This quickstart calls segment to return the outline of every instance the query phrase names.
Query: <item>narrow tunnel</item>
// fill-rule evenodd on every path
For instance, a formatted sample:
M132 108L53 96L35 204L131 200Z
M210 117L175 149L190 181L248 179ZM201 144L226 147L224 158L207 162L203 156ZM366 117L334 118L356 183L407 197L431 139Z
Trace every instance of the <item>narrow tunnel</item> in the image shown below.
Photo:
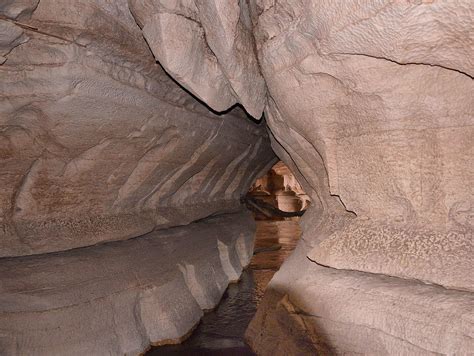
M255 355L245 341L245 332L262 299L268 284L288 256L293 252L301 233L299 225L300 213L293 216L282 216L281 212L293 213L302 212L309 206L309 198L286 165L279 160L266 174L258 178L251 186L247 195L255 199L254 202L263 202L270 205L247 205L251 211L256 222L255 242L253 252L253 256L247 268L243 271L238 282L229 285L218 306L204 315L199 325L183 343L177 345L159 346L153 348L145 355Z
M474 243L472 236L472 159L474 98L473 37L474 9L470 0L446 1L172 0L8 0L0 2L0 355L128 355L196 352L271 355L467 355L474 350Z

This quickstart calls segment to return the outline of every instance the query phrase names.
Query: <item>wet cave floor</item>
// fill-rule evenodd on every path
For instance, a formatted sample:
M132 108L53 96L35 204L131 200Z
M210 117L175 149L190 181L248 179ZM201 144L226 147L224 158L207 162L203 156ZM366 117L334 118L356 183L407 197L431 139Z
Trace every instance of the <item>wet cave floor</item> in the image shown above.
M275 221L259 220L257 226L255 253L249 266L243 271L240 281L229 285L218 306L212 311L205 314L197 328L188 339L178 345L170 345L153 348L146 353L147 356L168 355L244 355L255 355L244 341L244 333L255 313L258 305L263 296L266 287L272 277L295 247L301 232L297 221L293 220Z

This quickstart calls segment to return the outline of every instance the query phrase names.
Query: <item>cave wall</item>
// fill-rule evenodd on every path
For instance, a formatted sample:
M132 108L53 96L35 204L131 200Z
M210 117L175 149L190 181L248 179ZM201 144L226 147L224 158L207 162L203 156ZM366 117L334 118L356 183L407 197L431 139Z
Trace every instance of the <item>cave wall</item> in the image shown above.
M264 173L275 161L265 124L254 122L238 105L219 115L177 84L156 61L127 0L9 0L0 2L0 355L137 355L156 345L179 342L193 330L205 311L215 307L230 283L236 281L252 255L256 223L239 201L256 177Z
M256 226L249 211L221 215L182 226L154 231L138 238L114 242L56 253L0 259L0 355L140 355L152 345L172 344L182 341L196 327L205 311L216 308L229 283L238 281L243 268L248 265L253 252Z
M314 209L304 218L303 241L294 256L275 278L267 296L267 306L262 307L250 327L247 336L253 348L263 354L280 354L296 352L331 354L359 353L368 354L402 354L467 353L473 346L473 289L474 246L472 238L472 175L473 99L472 26L474 14L468 1L400 2L378 1L336 3L328 1L282 1L257 5L256 34L259 60L268 89L267 120L273 135L273 146L279 156L291 162L304 178L305 190L311 195Z
M0 24L6 30L2 42L4 63L0 67L0 157L1 161L0 190L0 256L12 256L59 251L142 235L155 229L186 224L216 213L237 211L240 207L239 196L244 194L255 177L273 158L265 128L251 122L243 111L237 108L224 115L216 115L173 82L156 62L126 1L9 1L0 7L3 17Z
M108 341L95 343L87 335L73 343L77 354L86 343L92 352L133 353L150 343L171 342L167 334L153 329L160 318L131 323L163 303L168 309L189 306L194 299L201 310L212 304L202 302L206 290L218 299L226 285L246 263L239 253L251 238L251 220L240 211L239 197L247 191L251 182L275 161L268 143L293 172L313 202L302 221L303 236L295 252L275 276L246 335L253 349L262 354L326 353L417 354L465 354L474 348L474 300L472 220L473 54L473 11L470 1L378 0L336 2L327 0L154 1L8 0L1 4L0 71L0 162L0 248L3 268L0 318L7 327L0 337L0 343L9 353L35 351L48 355L48 343L30 336L59 322L69 331L55 345L63 344L89 321L67 326L65 320L80 316L93 299L126 305L130 314L108 313L124 320L96 318ZM105 252L127 259L122 243L139 252L151 247L152 256L134 284L130 295L118 291L111 300L99 287L85 299L73 297L58 307L53 296L63 297L61 288L83 283L82 277L38 286L27 278L29 269L43 267L45 273L62 264L44 252L54 252L73 264ZM222 241L222 225L232 223L209 219L199 222L214 231L200 234L208 239L197 261L176 265L157 279L149 273L170 245L148 244L139 239L121 241L160 229L178 226L219 213L232 213L239 223L234 227L247 238ZM176 327L172 342L185 335L200 313L197 308L185 326L174 323L183 316L171 315L167 320ZM270 133L261 125L253 124L235 104L240 104L257 120L264 112ZM192 237L195 228L183 226L180 235ZM113 240L112 245L73 249ZM166 304L174 294L191 296ZM132 343L121 338L138 329ZM180 286L153 292L169 282ZM91 272L86 279L91 284L99 283ZM45 324L31 322L39 312ZM177 86L156 62L184 88ZM198 261L215 261L205 268ZM115 281L115 273L102 277ZM172 261L192 258L185 254Z
M465 35L472 27L473 11L467 2L404 3L368 2L362 6L348 1L344 5L328 2L279 2L273 7L262 4L257 18L255 32L260 62L270 96L267 118L276 142L286 150L307 179L318 175L310 164L319 158L328 180L322 186L309 182L318 192L329 189L329 193L339 197L345 209L358 215L349 225L317 246L309 257L320 263L338 268L353 269L419 279L450 287L473 290L474 280L464 272L472 267L472 226L468 219L472 199L465 184L472 181L472 149L473 71L472 56L465 51L473 46L473 38Z
M292 170L312 200L312 205L303 220L303 236L296 252L275 276L268 289L266 299L249 329L248 338L253 348L261 354L283 354L303 352L396 354L400 352L422 354L439 353L464 353L473 348L473 290L474 246L472 238L472 149L474 100L473 91L473 11L470 1L268 1L250 0L224 8L219 1L176 1L173 8L147 7L148 16L143 21L144 34L155 56L178 81L218 111L225 102L237 100L255 116L255 107L230 90L209 91L210 82L227 89L236 86L236 76L224 68L253 72L256 58L261 76L251 76L256 86L263 77L267 89L264 110L275 152ZM234 53L239 47L247 54L247 60ZM197 77L213 79L199 83ZM242 80L238 87L246 86L247 80Z
M303 190L301 186L289 168L280 160L263 176L256 179L247 194L272 205L285 212L295 212L307 209L310 203L310 198ZM269 218L261 214L254 212L259 219Z

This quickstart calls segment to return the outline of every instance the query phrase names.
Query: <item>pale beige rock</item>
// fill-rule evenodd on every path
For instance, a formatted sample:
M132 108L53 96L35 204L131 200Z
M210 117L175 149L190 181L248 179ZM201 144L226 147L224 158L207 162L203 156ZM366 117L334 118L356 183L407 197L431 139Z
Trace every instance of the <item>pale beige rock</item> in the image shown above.
M273 149L295 172L304 189L312 198L313 208L309 211L304 231L304 253L318 263L331 267L382 274L416 280L387 279L387 287L393 295L409 299L397 306L401 314L397 320L400 330L395 333L389 325L376 321L392 317L386 308L368 313L375 320L366 326L382 330L377 335L366 332L358 322L359 316L345 322L350 327L307 331L318 340L318 333L329 333L336 353L404 353L465 353L472 348L472 335L464 337L464 321L456 321L458 329L454 344L447 337L439 340L440 331L454 318L437 319L430 333L424 335L417 331L411 338L412 324L407 310L420 303L429 305L420 316L422 322L429 325L430 309L442 305L443 288L427 287L426 298L411 297L414 288L425 288L422 282L439 284L447 288L472 291L472 210L473 154L472 150L474 99L473 65L474 51L474 9L470 1L358 1L254 0L241 7L241 12L249 11L260 68L267 87L266 119L271 131ZM330 288L323 285L313 288L319 275L323 278L327 270L315 266L305 282L297 287L284 278L279 279L286 293L300 294L310 305L304 308L296 297L296 308L307 309L316 305L336 305L337 294L326 293ZM472 296L469 292L452 291L463 295L455 302L456 318L462 317ZM231 18L232 10L211 8L217 23ZM264 342L256 349L265 355L281 349ZM300 346L296 341L279 354L296 352ZM310 317L301 322L306 330L318 322ZM250 336L256 339L270 327L263 325L264 331L254 329ZM341 292L352 287L355 282L341 283ZM283 339L289 326L283 324L278 335ZM346 313L356 315L356 308L348 303ZM331 270L342 278L348 273ZM272 299L267 307L270 312L275 306ZM373 335L369 343L361 335ZM360 274L361 281L372 277ZM364 288L368 291L373 287L370 282ZM268 315L262 312L258 318L265 319ZM290 306L286 313L294 314ZM378 302L376 297L369 304Z
M16 32L5 41L15 46L0 69L0 256L11 256L58 251L142 235L154 229L186 224L216 213L234 211L240 208L239 198L246 192L253 179L273 158L264 127L251 123L239 108L221 117L213 114L174 83L155 62L125 0L115 2L99 1L44 0L40 2L27 24L36 30L22 29L31 39L24 44L18 26L6 21L0 22Z
M4 16L10 19L19 20L24 20L29 18L38 5L39 0L2 0L2 3L0 5L0 15Z
M42 0L5 3L2 10L10 20L22 18L41 32L20 28L31 39L23 43L18 28L10 26L1 45L7 59L1 67L0 140L2 167L0 247L4 256L55 251L143 234L157 227L169 227L239 208L238 198L272 158L263 128L244 122L241 110L217 118L174 84L154 62L153 55L182 86L220 112L239 102L257 119L264 107L274 150L290 168L313 201L304 221L304 234L297 251L277 274L247 335L251 344L261 354L321 353L326 354L467 354L474 349L472 258L472 150L474 99L473 68L473 8L470 0L449 1L413 0L396 1L256 0L229 2L180 0L172 1ZM200 310L212 305L205 293L213 289L191 281L200 270L182 263L177 267L190 291L179 300L190 308L181 326L174 323L179 314L166 316L167 336L154 329L154 299L158 294L171 295L184 289L160 280L163 291L152 289L143 293L142 314L152 318L143 323L151 336L177 337L190 327ZM237 278L240 257L222 241L215 244L223 274L229 280ZM107 330L123 316L114 309L91 308L111 324L100 324ZM99 350L114 353L140 349L141 340L113 350L122 334ZM57 318L33 328L45 340ZM9 336L4 344L9 351L29 344ZM27 314L8 335L14 335L31 322L33 316ZM164 309L175 305L165 297ZM87 346L93 335L83 333ZM200 308L193 306L191 294Z
M470 213L460 206L471 206L472 196L469 186L472 182L472 151L474 96L474 82L468 74L472 51L472 37L458 35L472 31L472 10L468 2L402 3L381 2L359 7L350 1L339 7L329 2L280 2L255 19L261 66L271 98L267 111L268 122L275 137L288 152L319 197L326 186L311 181L311 177L321 175L310 167L316 159L324 165L331 194L339 196L346 209L356 214L359 219L370 222L366 235L377 235L385 227L395 235L388 237L384 246L372 246L382 256L394 256L390 241L404 234L395 231L405 230L418 247L395 260L393 269L361 268L371 263L346 259L342 250L319 247L311 254L317 262L330 265L331 259L346 260L344 268L416 278L438 282L436 267L428 271L426 264L417 265L416 260L440 248L441 241L455 235L461 249L472 248L472 225L463 217L460 225L454 216ZM473 267L472 259L459 256L458 264L454 253L449 284L471 289L463 277L467 267ZM429 52L422 35L431 29L430 39L439 43L440 50ZM401 44L420 45L418 52L403 56ZM398 26L397 39L388 35L394 26ZM368 244L377 244L382 237L368 238ZM439 24L435 19L444 15L446 25ZM292 25L293 31L275 31L284 27ZM457 59L445 63L439 57ZM450 252L442 250L439 254L449 256ZM421 63L401 65L404 61ZM345 239L357 238L346 233ZM448 41L454 35L457 41ZM313 194L313 200L320 199Z
M254 348L262 354L286 354L300 351L329 353L400 354L468 353L474 347L472 331L472 294L461 290L472 291L473 249L471 214L473 173L472 150L474 99L474 84L472 78L473 38L473 10L469 1L332 2L328 1L256 1L253 18L260 62L270 99L265 113L273 135L273 146L278 155L305 177L300 181L313 200L314 210L308 212L299 259L305 254L318 263L331 267L389 275L438 284L453 290L454 301L447 297L442 287L426 287L422 282L387 278L385 286L394 299L404 301L394 306L385 305L386 295L368 298L365 294L378 290L370 275L356 274L353 280L346 279L350 272L313 268L303 274L299 284L292 283L303 263L294 261L281 268L292 274L282 276L270 289L289 295L290 305L273 317L270 313L280 302L269 296L250 330L249 338ZM285 339L294 325L299 325L302 335ZM342 207L355 215L347 221L343 216ZM265 324L265 317L278 320L279 326ZM280 343L270 342L281 334ZM339 204L330 194L340 198Z
M265 102L266 88L260 72L254 50L253 29L248 10L245 1L237 1L223 2L219 0L195 0L198 8L200 21L204 29L206 40L210 48L215 55L239 102L255 118L259 119L262 114Z
M2 259L0 263L0 355L136 355L148 348L150 344L161 344L179 341L199 322L204 310L216 307L229 282L239 276L243 268L249 263L254 243L255 224L248 211L209 219L186 226L154 232L138 238L52 254ZM232 279L228 275L229 269L235 274Z
M3 59L0 64L3 64L6 59L6 55L15 47L27 41L28 37L24 33L24 32L21 28L10 21L0 20L0 58L4 58Z
M229 83L212 51L207 46L203 29L197 22L189 20L185 17L168 13L158 14L145 23L143 33L156 57L164 67L168 73L193 94L205 102L216 111L223 111L237 103ZM209 78L204 82L202 78Z
M143 34L156 58L173 78L216 111L223 111L237 103L242 104L250 115L257 119L261 117L266 97L266 89L255 54L253 35L253 28L245 1L222 2L217 0L207 1L196 0L166 1L131 0L131 9L138 23L142 28Z
M240 196L246 193L252 181L275 160L265 127L251 122L240 107L218 117L170 79L154 58L125 0L42 0L38 1L3 1L0 6L0 112L0 355L136 355L146 350L150 344L178 343L196 326L205 310L216 307L229 282L237 280L252 255L255 226L250 215L241 211Z
M257 199L273 205L280 210L287 212L295 212L304 210L310 205L310 198L304 191L292 172L290 170L282 161L278 161L267 173L267 174L255 180L248 193L249 194Z
M309 253L307 257L320 264L340 269L346 269L377 273L406 278L412 278L454 289L474 291L474 274L469 272L474 270L474 242L470 233L453 231L446 235L428 229L400 228L376 225L364 222L355 221L343 229L336 232Z
M355 355L466 355L470 354L474 346L474 293L445 288L397 278L354 271L343 271L318 266L305 258L309 247L301 242L295 252L284 264L269 285L255 317L247 330L246 337L251 347L260 355Z

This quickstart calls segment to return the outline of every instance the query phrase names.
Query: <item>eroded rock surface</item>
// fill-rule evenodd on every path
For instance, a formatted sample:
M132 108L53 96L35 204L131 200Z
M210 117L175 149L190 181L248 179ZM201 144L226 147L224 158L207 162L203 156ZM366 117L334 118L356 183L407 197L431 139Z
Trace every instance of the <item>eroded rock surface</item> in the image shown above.
M275 153L290 167L312 201L304 221L302 243L274 280L248 334L251 345L261 354L327 353L420 354L468 354L474 347L473 257L472 220L474 73L474 10L471 1L408 0L404 1L256 0L223 2L191 0L161 1L141 0L119 1L27 0L2 4L0 51L2 65L0 155L2 161L0 243L3 257L56 251L144 234L156 228L179 225L220 212L236 211L239 198L259 171L272 161L263 128L244 121L239 109L217 117L171 81L155 63L156 58L173 78L217 112L239 103L256 119L264 109ZM226 247L220 241L216 249L225 255ZM229 265L221 267L226 275L233 274ZM7 337L9 347L18 347Z
M192 0L162 1L142 0L130 0L131 9L138 23L142 28L144 36L157 59L171 75L185 87L215 110L223 111L237 103L242 104L251 115L258 119L262 114L266 96L266 89L255 54L252 25L246 1Z
M52 254L2 259L0 266L1 283L0 288L0 354L5 355L136 355L147 349L150 344L177 343L199 322L204 310L216 307L229 282L238 280L242 270L250 261L252 255L255 235L255 224L249 212L242 212L208 219L186 226L153 232L138 238Z
M330 270L301 262L289 263L282 268L299 271L306 283L297 284L285 273L272 285L295 305L286 311L292 318L294 314L301 316L302 333L309 337L307 345L311 351L398 353L400 349L413 353L420 352L465 353L474 347L472 336L466 329L472 328L471 314L466 314L472 306L474 242L472 238L472 150L474 99L473 63L474 53L474 10L470 1L291 1L253 0L241 6L241 12L247 11L252 23L254 44L260 69L267 88L266 117L272 136L272 145L279 157L289 165L312 200L312 207L308 212L299 256L331 268ZM318 275L330 284L329 274L344 281L348 272L335 269L353 270L402 278L386 279L388 290L404 300L396 318L400 330L395 332L387 319L393 318L392 311L366 309L371 317L363 327L358 321L359 316L344 321L344 313L327 314L323 309L337 304L338 292L316 282ZM281 330L275 334L264 322L251 329L249 337L256 350L263 354L280 354L304 351L297 341L281 350L269 341L279 336L283 339L291 327L280 320ZM451 289L454 297L448 305L456 316L438 320L431 326L430 308L445 308L441 302L444 289L424 285L435 284ZM340 294L360 282L363 295L377 286L371 274L353 272L353 280L340 283ZM419 315L432 332L425 334L412 328L410 313L420 303L435 304ZM439 341L442 330L456 318L458 331ZM350 329L314 326L330 319L335 323L350 323ZM276 300L269 297L267 310L260 311L256 320L264 320L275 306ZM344 312L355 315L357 306L349 306ZM176 79L185 85L189 77L177 75ZM201 16L194 19L205 28L207 23ZM381 329L377 337L365 329ZM226 17L227 11L221 9L216 18ZM218 58L222 47L214 46ZM262 334L269 337L261 342Z
M105 355L137 355L153 344L180 342L200 320L204 310L215 307L229 282L237 280L252 255L255 226L250 215L242 211L240 200L256 177L275 161L265 125L253 123L239 106L223 115L215 114L174 82L156 61L126 0L113 1L103 0L9 0L0 3L0 355ZM235 84L236 92L261 111L263 106L263 81L260 77L260 87L255 86L247 93ZM226 73L235 74L232 68L226 68Z
M260 62L271 99L266 112L275 139L289 154L317 195L312 200L330 200L322 191L339 196L346 210L354 212L358 217L335 239L341 240L337 245L326 242L316 245L309 258L328 266L415 278L451 287L472 289L472 279L464 277L466 270L474 269L471 213L472 196L469 187L473 182L472 167L473 108L472 55L474 51L472 34L473 9L468 2L392 2L369 3L359 7L354 1L338 5L329 2L296 1L279 3L254 18ZM365 255L368 251L387 260L383 267ZM430 50L426 42L436 43L436 50ZM291 25L292 31L275 31ZM445 273L440 271L449 258ZM444 25L437 21L443 15ZM321 167L318 173L313 167Z
M5 29L0 38L0 55L7 55L7 60L0 68L0 158L1 162L0 191L0 257L59 251L106 241L125 239L148 233L154 229L186 224L213 214L240 209L239 197L244 194L255 177L273 157L264 126L251 123L239 108L221 117L212 113L173 82L155 61L125 0L113 2L97 1L44 0L40 2L12 2L1 6L6 20L0 20L0 26Z
M355 354L372 355L436 355L469 354L472 350L474 335L474 293L444 288L404 279L355 271L344 271L322 267L310 261L305 257L310 247L303 241L270 282L260 308L247 330L247 339L252 348L262 355L351 355Z
M268 341L275 336L274 327L285 335L295 324L299 325L299 334L278 345L287 352L306 351L343 354L348 352L381 354L466 353L474 347L472 328L473 295L461 290L473 291L474 245L471 220L472 210L472 148L474 103L472 71L474 14L470 1L371 2L289 1L257 2L257 12L253 18L260 65L268 90L267 120L272 132L274 150L302 176L301 183L312 198L313 208L308 213L299 257L307 256L315 262L332 268L368 272L416 280L384 279L361 273L329 270L300 261L290 262L283 267L292 277L284 274L272 285L279 297L268 297L269 309L286 302L287 325L281 312L275 318L262 308L248 334L254 348L262 354L279 353ZM418 280L452 289L449 293L441 287L427 287ZM391 299L404 301L391 307L384 304ZM266 315L280 326L263 321Z
M305 193L293 174L287 166L282 161L278 161L264 176L257 178L251 187L248 194L257 199L273 205L282 211L289 212L295 212L304 210L309 206L310 202L309 196ZM268 219L260 213L256 215L257 220L258 218Z

